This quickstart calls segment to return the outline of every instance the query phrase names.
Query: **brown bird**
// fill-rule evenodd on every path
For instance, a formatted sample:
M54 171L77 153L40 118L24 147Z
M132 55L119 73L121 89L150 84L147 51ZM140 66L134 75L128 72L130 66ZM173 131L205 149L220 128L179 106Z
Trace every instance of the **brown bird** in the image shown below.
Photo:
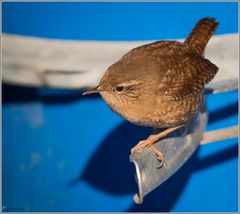
M200 105L204 98L204 85L213 79L218 70L218 67L203 57L206 45L216 29L218 25L214 18L207 17L202 19L197 23L185 42L169 41L159 41L141 46L133 49L127 53L118 61L109 67L100 81L98 86L85 92L84 94L96 93L100 93L102 97L107 103L113 111L135 124L157 128L166 128L166 130L155 135L151 135L145 140L139 142L131 151L133 153L146 146L151 147L162 164L165 156L155 145L156 141L177 129L181 127L198 112Z

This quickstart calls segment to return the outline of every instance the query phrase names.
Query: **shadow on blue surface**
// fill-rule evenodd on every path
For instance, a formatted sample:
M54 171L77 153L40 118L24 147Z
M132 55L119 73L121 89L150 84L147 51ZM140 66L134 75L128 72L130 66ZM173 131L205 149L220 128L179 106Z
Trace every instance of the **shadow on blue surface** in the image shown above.
M216 122L219 120L220 120L233 115L237 115L238 113L238 102L233 102L235 103L231 103L225 106L220 108L209 114L208 123L209 124Z
M2 85L3 97L3 103L17 103L32 102L36 102L36 101L48 104L54 104L69 103L84 99L95 99L101 97L97 94L94 94L90 96L82 96L83 91L85 90L71 90L61 89L43 88L27 87L4 84Z
M90 184L105 192L118 195L134 193L136 190L136 183L134 177L134 165L129 163L129 157L131 148L135 146L139 140L146 139L151 133L153 129L146 127L137 126L128 122L123 122L105 138L98 149L89 162L83 174L80 174L75 182L80 181L82 179L86 181Z

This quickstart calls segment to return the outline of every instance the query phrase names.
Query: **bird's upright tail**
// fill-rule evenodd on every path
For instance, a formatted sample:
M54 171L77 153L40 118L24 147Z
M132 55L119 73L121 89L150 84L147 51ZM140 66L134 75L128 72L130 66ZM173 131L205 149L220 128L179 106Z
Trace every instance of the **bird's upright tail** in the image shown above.
M197 23L192 31L185 41L185 43L190 44L199 55L203 55L204 54L204 50L209 40L217 28L219 24L215 20L215 18L211 18L207 17L198 21L198 23Z

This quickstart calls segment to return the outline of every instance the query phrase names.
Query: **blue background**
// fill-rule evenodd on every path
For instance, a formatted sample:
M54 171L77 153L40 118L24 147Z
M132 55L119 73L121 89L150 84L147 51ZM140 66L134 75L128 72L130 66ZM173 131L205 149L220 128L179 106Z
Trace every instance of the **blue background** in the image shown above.
M3 203L5 210L12 211L119 211L237 211L237 171L238 167L237 158L237 139L227 140L217 143L201 146L181 169L163 184L145 198L143 206L135 205L132 198L137 189L134 176L135 170L133 164L129 162L130 149L140 140L145 138L151 133L151 129L133 125L113 113L99 96L95 95L87 97L81 96L81 91L68 90L42 89L13 86L3 84L3 146ZM207 16L215 17L221 24L215 34L237 33L237 3L3 3L3 32L14 34L51 38L87 40L152 40L178 38L186 37L196 22L201 18ZM238 124L237 113L238 101L236 92L229 92L216 95L208 95L207 100L209 115L208 131Z

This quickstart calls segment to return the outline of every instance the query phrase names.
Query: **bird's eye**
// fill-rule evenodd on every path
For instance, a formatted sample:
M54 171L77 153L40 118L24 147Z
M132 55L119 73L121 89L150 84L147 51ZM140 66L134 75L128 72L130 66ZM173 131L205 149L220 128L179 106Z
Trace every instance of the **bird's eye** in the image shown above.
M123 86L116 86L116 88L115 88L117 92L122 92L124 88Z

